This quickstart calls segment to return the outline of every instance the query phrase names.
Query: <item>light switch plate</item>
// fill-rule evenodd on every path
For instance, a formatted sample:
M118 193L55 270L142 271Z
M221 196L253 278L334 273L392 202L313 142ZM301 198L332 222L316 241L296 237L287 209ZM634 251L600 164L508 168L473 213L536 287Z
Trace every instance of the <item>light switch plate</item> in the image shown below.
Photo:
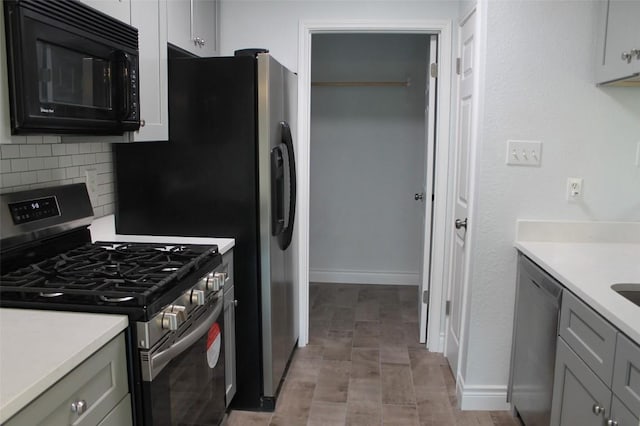
M529 166L539 167L541 165L542 143L539 141L511 140L507 140L506 165Z

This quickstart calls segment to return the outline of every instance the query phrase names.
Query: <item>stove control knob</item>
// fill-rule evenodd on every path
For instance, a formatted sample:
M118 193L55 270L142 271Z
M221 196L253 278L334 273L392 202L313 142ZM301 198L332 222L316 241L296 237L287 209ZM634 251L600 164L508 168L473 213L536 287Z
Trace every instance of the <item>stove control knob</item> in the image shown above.
M219 286L219 285L215 276L213 272L208 274L206 278L202 278L205 283L204 289L208 291L217 291Z
M202 290L193 289L195 290L191 290L189 300L192 305L195 305L200 306L205 304L205 292Z
M217 289L224 287L224 282L225 284L227 274L224 272L216 272L214 275L214 279L217 279L218 284L218 288Z
M178 329L181 324L186 320L185 307L178 305L171 305L163 311L161 319L161 327L162 329L174 331Z
M210 274L201 279L198 284L198 286L201 290L206 291L212 290L211 289L211 284L212 286L211 280L209 276Z

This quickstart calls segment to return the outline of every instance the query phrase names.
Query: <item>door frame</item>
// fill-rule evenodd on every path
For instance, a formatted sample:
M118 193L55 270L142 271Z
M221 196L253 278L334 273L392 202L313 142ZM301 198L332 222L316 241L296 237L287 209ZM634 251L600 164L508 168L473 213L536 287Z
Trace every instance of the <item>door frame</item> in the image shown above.
M444 347L445 320L444 309L448 279L449 252L448 247L448 221L450 221L449 188L451 113L452 67L452 20L435 20L301 20L299 24L298 65L298 112L297 147L298 185L297 268L299 289L298 294L299 336L298 345L302 347L307 345L309 338L309 237L310 211L310 165L311 73L311 40L313 34L330 33L344 33L435 34L439 36L438 60L439 66L437 108L435 167L432 240L432 267L430 271L430 289L426 347L433 352L442 352Z

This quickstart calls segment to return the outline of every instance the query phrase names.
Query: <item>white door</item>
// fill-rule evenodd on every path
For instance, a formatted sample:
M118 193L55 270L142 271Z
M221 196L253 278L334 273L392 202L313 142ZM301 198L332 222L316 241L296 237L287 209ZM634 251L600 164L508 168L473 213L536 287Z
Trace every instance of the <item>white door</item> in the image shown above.
M420 273L419 306L419 338L421 343L426 343L428 308L429 299L428 294L430 286L430 270L433 203L432 196L434 192L433 185L434 157L435 153L436 87L437 65L437 36L431 35L430 40L427 80L425 96L426 100L425 117L426 138L423 186L421 196L416 198L423 201L422 206L423 231L422 236L422 263Z
M454 200L454 218L455 225L452 229L451 277L448 295L448 319L445 355L456 378L457 377L459 349L462 326L462 310L463 294L466 278L466 261L468 254L468 245L466 240L468 216L470 189L470 155L472 143L474 79L475 10L461 24L459 31L459 50L460 64L458 82L458 124L456 140L456 154Z

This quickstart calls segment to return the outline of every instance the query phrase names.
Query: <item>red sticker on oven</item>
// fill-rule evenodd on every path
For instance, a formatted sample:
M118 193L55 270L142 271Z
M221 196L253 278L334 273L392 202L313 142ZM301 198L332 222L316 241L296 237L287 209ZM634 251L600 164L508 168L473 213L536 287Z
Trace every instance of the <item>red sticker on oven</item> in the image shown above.
M214 323L209 330L208 334L207 345L207 361L210 368L214 368L218 362L221 346L221 339L220 328L218 323Z

